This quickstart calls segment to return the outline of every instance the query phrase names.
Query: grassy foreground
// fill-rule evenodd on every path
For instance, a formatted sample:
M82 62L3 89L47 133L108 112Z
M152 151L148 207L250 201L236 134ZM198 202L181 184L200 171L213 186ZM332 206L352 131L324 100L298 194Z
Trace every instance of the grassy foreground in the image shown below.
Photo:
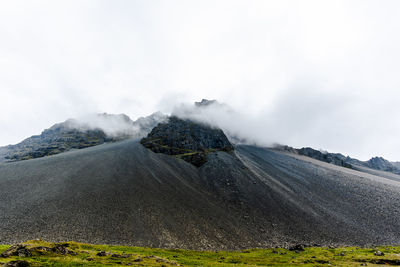
M254 249L239 251L196 251L172 249L159 249L121 246L94 245L71 242L57 244L34 240L24 243L19 246L0 245L0 265L9 263L5 266L130 266L258 266L286 266L291 265L314 266L377 266L400 265L400 247L391 247L361 248L353 247L335 248L311 247L294 251L283 249ZM379 257L377 251L384 252Z

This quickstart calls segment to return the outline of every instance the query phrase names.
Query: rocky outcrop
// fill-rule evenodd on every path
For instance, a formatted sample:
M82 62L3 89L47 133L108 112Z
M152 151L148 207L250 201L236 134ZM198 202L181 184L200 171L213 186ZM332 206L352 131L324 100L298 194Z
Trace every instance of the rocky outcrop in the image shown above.
M141 140L141 144L146 147L157 153L162 153L175 156L193 164L198 167L204 164L207 160L207 154L211 152L220 151L231 152L234 148L226 136L221 129L217 129L203 124L181 119L173 115L166 123L161 123L150 132L147 137L146 137Z
M349 168L357 169L357 166L365 167L376 170L389 172L397 174L400 174L400 163L396 162L391 162L381 157L374 157L367 161L361 161L351 157L347 156L347 157L339 153L331 153L324 151L316 150L312 148L308 147L297 149L289 146L275 145L274 149L300 155L302 155L316 159L325 162L344 167Z
M30 257L32 256L32 252L28 249L26 245L19 244L11 246L9 249L0 254L0 257L5 258L13 256L24 257Z
M385 159L381 157L374 157L372 158L366 162L366 165L371 168L378 170L393 172L399 172L395 165L392 164L392 163Z
M3 266L6 267L27 267L31 266L29 262L21 260L15 260L4 264Z
M347 162L346 163L346 158L344 155L337 153L333 153L323 152L307 147L305 148L297 149L298 154L306 156L322 161L340 166L348 168L352 168L352 165Z
M57 154L68 151L72 149L80 149L94 146L109 142L113 142L130 138L141 138L148 134L148 132L160 122L166 120L166 115L159 113L154 113L146 117L142 117L133 122L127 115L123 114L116 115L103 113L88 118L84 121L75 119L69 119L64 122L56 124L45 130L39 135L32 136L15 145L0 148L0 162L5 161L16 161L32 159Z
M300 155L302 155L316 159L325 162L344 167L348 168L352 168L352 164L348 162L349 157L345 157L345 156L339 153L335 153L323 152L309 147L305 147L300 149L292 148L294 147L277 145L274 148L274 149Z
M217 104L218 102L215 100L211 100L203 99L199 102L195 102L195 106L198 107L203 107L213 105L213 104Z
M39 135L28 138L16 145L12 145L7 147L9 151L5 158L10 161L16 161L42 157L56 154L67 151L71 149L79 149L93 146L114 140L108 136L101 130L89 130L83 131L76 129L72 129L60 124L44 131Z
M60 255L76 255L76 252L68 248L70 244L66 243L52 243L48 246L39 246L33 245L17 244L12 246L8 249L2 253L0 255L1 258L6 258L15 256L22 257L29 257L46 254L52 253Z

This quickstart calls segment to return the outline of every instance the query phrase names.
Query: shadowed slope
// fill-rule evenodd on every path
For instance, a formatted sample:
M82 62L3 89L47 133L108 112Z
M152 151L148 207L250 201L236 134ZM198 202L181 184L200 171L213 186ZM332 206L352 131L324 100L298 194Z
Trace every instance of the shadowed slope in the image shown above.
M156 154L146 149L137 142L129 140L117 143L98 146L78 151L69 152L49 157L0 165L0 242L12 243L28 239L41 238L52 240L73 240L97 243L132 244L146 246L201 248L231 248L254 243L257 229L254 225L244 226L240 208L229 208L230 203L221 198L216 197L203 186L200 174L196 168L187 162L166 155Z
M0 164L0 243L14 243L29 239L40 238L53 241L70 240L98 243L205 249L220 249L265 246L284 246L296 243L345 244L400 243L398 218L400 198L398 182L316 161L307 160L303 157L250 146L237 146L236 156L223 152L213 152L209 154L207 163L198 168L184 161L168 155L154 153L132 140L118 142L33 160L4 164Z

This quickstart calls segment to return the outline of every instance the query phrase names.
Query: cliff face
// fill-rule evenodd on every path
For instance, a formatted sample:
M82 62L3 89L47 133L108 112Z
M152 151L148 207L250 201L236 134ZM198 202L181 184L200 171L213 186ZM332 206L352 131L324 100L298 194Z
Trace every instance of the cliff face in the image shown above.
M207 154L211 152L220 151L230 152L234 149L226 136L221 129L217 129L198 123L188 120L183 120L173 116L165 123L161 123L152 130L146 137L141 140L141 144L157 153L162 153L175 156L189 162L198 167L204 164L207 160Z

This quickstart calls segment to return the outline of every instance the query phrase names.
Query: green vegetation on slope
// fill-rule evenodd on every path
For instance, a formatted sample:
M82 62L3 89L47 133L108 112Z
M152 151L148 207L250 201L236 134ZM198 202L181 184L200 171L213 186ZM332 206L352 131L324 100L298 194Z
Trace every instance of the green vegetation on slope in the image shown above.
M291 265L314 266L361 266L400 265L400 247L390 247L390 246L371 248L348 247L338 248L311 247L303 249L289 250L280 248L274 249L254 249L239 251L195 251L175 249L163 249L119 246L93 245L71 242L57 244L34 240L24 243L18 246L0 246L0 264L19 261L20 265L7 265L11 266L122 266L126 265L137 266L286 266Z

